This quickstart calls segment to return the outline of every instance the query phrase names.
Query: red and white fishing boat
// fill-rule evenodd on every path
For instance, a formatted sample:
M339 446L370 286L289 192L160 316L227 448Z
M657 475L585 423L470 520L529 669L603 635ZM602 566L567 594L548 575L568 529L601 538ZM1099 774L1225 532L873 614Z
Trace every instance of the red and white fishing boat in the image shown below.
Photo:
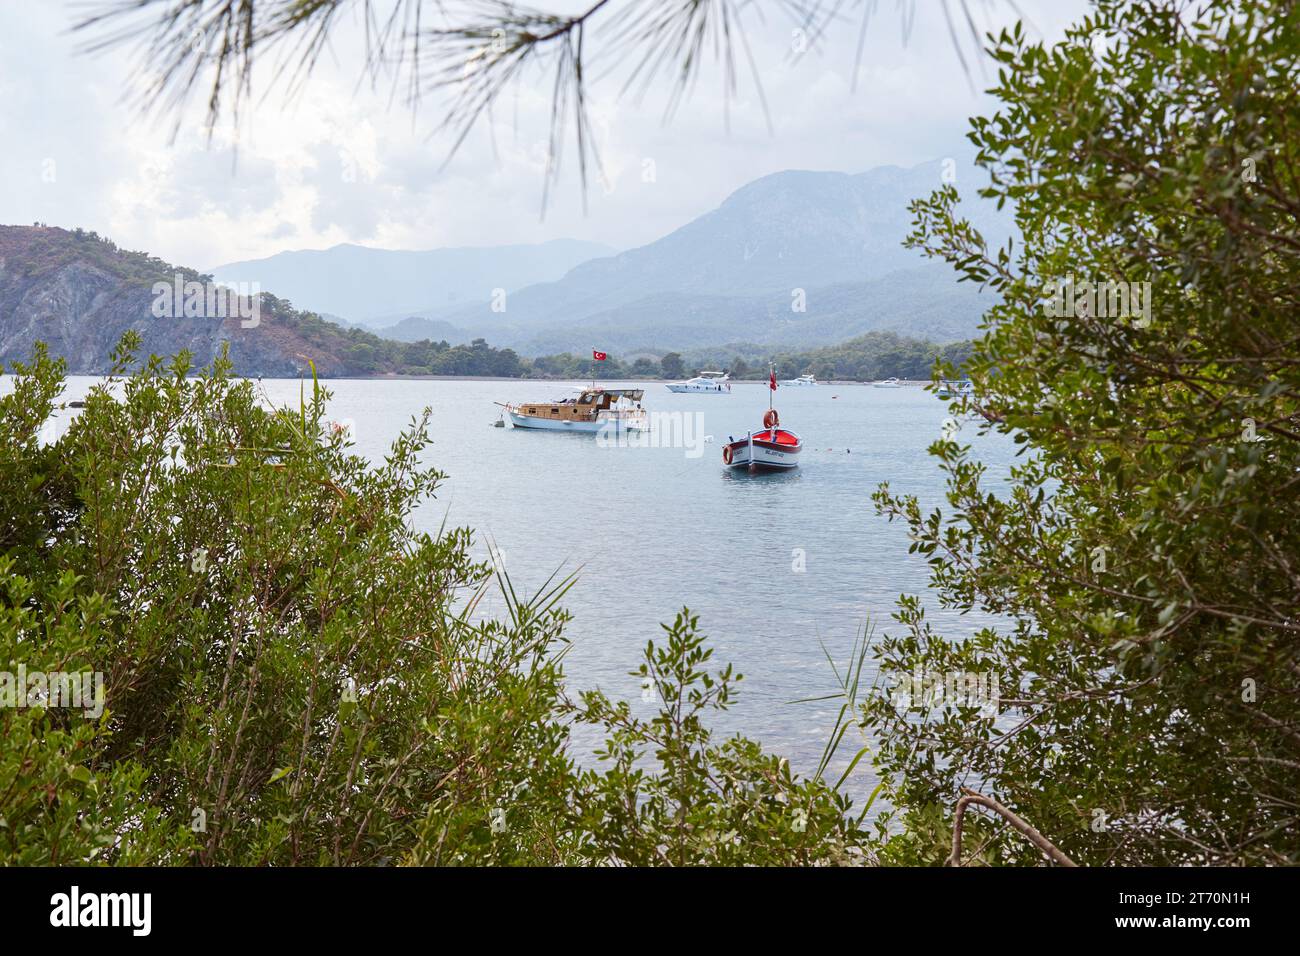
M724 464L732 468L744 467L750 471L771 470L788 470L798 467L798 458L803 446L801 438L795 433L780 426L779 414L772 405L772 395L778 387L773 366L769 380L769 409L763 419L763 430L748 433L745 438L737 440L731 438L721 451Z

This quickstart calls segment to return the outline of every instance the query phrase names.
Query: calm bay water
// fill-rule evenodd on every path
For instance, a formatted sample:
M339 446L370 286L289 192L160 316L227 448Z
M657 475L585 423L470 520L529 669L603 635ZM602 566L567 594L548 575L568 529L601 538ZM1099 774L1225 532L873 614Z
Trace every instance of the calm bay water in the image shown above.
M599 687L649 717L655 705L641 701L640 680L631 676L644 647L685 604L697 615L715 650L714 663L730 662L745 676L735 708L713 722L716 729L752 736L805 772L815 768L839 703L791 703L839 689L822 649L843 663L869 616L879 631L898 626L889 618L899 593L925 593L928 570L921 556L909 554L905 527L876 516L870 495L883 480L931 505L942 503L943 479L925 449L940 433L947 406L922 388L879 389L853 385L779 389L775 399L784 424L805 438L801 468L792 473L754 476L726 471L719 458L726 436L758 427L769 396L764 384L738 385L724 395L673 394L660 383L646 384L645 407L651 411L702 413L703 435L714 436L698 458L683 448L602 448L595 437L489 426L499 417L494 401L539 401L573 394L564 383L509 381L331 380L330 418L352 423L357 453L379 460L400 430L426 406L432 407L432 445L424 459L449 477L416 518L422 529L434 531L442 521L474 528L480 555L495 541L517 590L532 592L556 569L583 569L566 602L573 615L565 669L571 690ZM971 422L961 430L996 480L1007 473L1015 445L999 436L978 437ZM939 611L931 598L926 603L945 634L968 633L989 622L983 617ZM272 403L297 403L299 382L267 379L258 387ZM869 769L860 764L851 787L860 796L874 785ZM96 379L71 378L65 399L80 398ZM845 740L845 761L861 745ZM488 612L502 610L495 594Z

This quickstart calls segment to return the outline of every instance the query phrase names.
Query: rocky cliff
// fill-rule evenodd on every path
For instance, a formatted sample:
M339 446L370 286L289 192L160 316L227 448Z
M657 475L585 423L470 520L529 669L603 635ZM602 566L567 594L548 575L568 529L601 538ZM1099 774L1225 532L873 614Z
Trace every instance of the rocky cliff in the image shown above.
M156 284L198 283L207 290L213 287L209 277L141 253L122 250L96 234L39 226L0 226L0 363L29 360L36 341L45 341L52 355L64 357L71 374L98 374L107 371L111 349L129 328L140 334L143 354L173 355L187 349L198 366L212 362L227 341L237 375L295 376L312 362L324 376L380 373L393 370L382 354L386 343L360 330L344 330L267 293L257 296L256 319L243 317L234 309L184 308L184 302L159 301ZM244 299L245 315L252 303Z

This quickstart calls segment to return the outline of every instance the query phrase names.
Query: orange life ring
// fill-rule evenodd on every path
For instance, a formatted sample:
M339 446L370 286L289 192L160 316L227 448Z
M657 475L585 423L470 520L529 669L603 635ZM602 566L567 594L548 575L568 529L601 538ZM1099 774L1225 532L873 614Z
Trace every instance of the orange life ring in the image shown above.
M763 420L764 426L769 429L779 425L779 416L776 410L774 408L768 410L765 414Z
M730 445L726 445L723 450L722 457L725 464L730 464L732 461L733 453Z

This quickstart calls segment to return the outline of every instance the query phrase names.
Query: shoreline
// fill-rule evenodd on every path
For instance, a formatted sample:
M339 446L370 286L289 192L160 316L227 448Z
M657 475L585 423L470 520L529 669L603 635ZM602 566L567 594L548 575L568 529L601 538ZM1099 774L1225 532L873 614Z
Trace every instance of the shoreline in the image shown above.
M405 375L384 374L380 375L366 375L316 376L320 382L341 381L391 381L396 382L413 381L514 382L524 384L579 384L590 380L576 377L562 378L522 378L499 376L439 375ZM231 374L231 378L255 382L267 379L274 381L305 381L310 379L309 375L292 376ZM621 383L651 385L671 384L679 379L626 379L610 378L602 379L598 377L595 382L612 384ZM870 387L876 383L851 380L825 380L817 383L817 387ZM68 372L67 377L106 379L126 376L111 376L106 373ZM765 379L750 380L733 380L729 383L736 386L768 386ZM921 387L931 384L931 380L900 380L899 385L906 387ZM197 372L192 371L185 376L191 378L201 377ZM5 376L12 377L12 372L6 369ZM796 386L780 386L786 388Z
M538 383L563 383L578 381L577 377L569 378L521 378L497 376L435 375L406 375L385 374L366 376L343 376L321 377L321 381L338 380L365 381L476 381ZM636 384L668 384L680 380L674 379L629 378L625 379L597 377L596 382L624 382ZM851 380L826 380L817 382L817 387L830 386L871 386L876 383ZM731 385L757 385L767 387L767 379L749 380L730 380ZM921 386L930 384L932 380L899 380L901 386Z

